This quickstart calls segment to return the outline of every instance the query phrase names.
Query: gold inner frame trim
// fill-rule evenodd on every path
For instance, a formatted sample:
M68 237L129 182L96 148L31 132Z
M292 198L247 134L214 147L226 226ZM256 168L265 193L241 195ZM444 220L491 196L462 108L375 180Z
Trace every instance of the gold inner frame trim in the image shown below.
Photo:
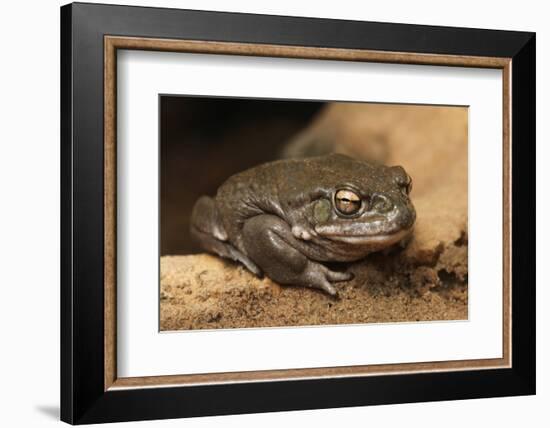
M511 186L512 182L511 145L511 58L429 54L314 47L203 41L110 36L104 36L104 330L104 390L152 387L183 386L206 384L293 380L319 378L357 377L361 376L505 368L511 367L511 209ZM412 363L253 371L121 378L117 377L116 356L116 130L116 109L117 49L272 57L430 65L502 69L503 91L503 321L502 327L503 337L502 358Z

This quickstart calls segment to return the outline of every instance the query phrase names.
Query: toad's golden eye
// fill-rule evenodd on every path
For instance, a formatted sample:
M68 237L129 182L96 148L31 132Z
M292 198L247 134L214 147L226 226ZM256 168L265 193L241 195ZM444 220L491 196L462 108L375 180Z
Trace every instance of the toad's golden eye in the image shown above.
M352 215L356 213L360 210L361 206L361 200L359 196L355 193L349 190L338 190L335 195L335 206L337 211L345 215Z

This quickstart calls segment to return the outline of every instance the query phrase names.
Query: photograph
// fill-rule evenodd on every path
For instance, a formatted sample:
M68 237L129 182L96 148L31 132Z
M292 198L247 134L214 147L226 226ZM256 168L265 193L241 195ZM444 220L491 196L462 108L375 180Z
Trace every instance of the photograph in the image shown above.
M353 324L468 320L468 106L446 105L392 104L316 100L245 98L159 94L159 236L160 260L159 297L160 331L308 326Z

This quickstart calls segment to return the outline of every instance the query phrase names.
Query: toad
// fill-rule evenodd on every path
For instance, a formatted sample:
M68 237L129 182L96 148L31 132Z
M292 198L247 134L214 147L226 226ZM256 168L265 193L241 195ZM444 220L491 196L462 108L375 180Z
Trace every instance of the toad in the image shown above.
M352 280L352 273L333 270L325 265L329 262L352 262L363 258L370 253L386 249L406 240L411 234L416 216L410 197L412 180L401 166L388 166L356 160L340 154L332 154L312 158L279 160L263 164L233 175L222 184L214 197L203 196L198 199L193 209L191 221L191 233L204 250L241 263L256 276L266 275L277 283L317 288L331 295L337 295L336 282Z

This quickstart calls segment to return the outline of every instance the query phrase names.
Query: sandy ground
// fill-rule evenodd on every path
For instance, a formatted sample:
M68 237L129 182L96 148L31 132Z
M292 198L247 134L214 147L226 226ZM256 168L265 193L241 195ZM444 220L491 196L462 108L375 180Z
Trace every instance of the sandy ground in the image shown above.
M371 264L366 262L356 263L348 268L355 274L355 279L338 287L340 298L336 299L317 291L298 287L283 287L266 278L260 280L241 267L206 254L190 256L166 256L161 259L161 326L161 330L272 326L283 326L436 320L454 320L467 318L467 286L451 277L439 278L437 271L429 268L420 270L392 269L375 256Z
M294 155L323 151L337 151L360 157L380 160L391 165L402 164L414 180L412 196L417 212L417 221L412 242L404 249L396 249L389 254L373 254L366 259L341 268L351 270L355 275L354 280L339 285L340 299L334 299L315 290L293 287L281 287L267 278L258 279L238 265L209 255L165 256L161 258L161 330L332 324L353 323L467 319L467 256L467 110L463 108L342 104L335 104L325 109L313 123L290 144L287 151Z

